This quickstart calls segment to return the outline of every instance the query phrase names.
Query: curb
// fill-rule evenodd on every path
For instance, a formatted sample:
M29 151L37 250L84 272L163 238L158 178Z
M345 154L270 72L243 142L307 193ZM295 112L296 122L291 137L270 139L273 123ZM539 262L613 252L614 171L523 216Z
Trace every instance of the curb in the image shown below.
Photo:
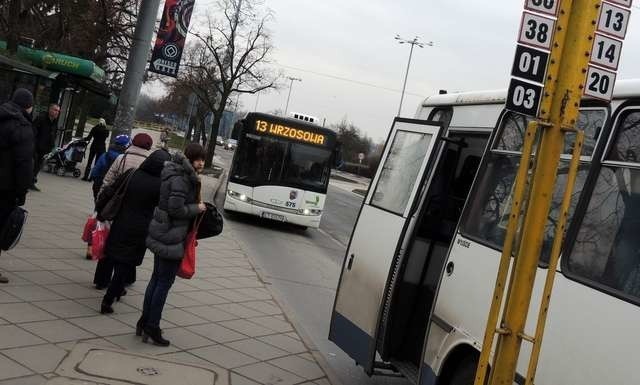
M283 316L289 321L296 332L302 340L302 342L307 348L325 374L331 385L343 385L335 373L326 359L303 329L300 321L295 317L293 309L281 299L282 295L273 285L266 280L261 269L257 267L256 263L248 253L241 248L242 252L246 256L249 263L257 275L259 280L263 283L265 287L272 295L273 299L283 311ZM225 180L226 174L226 168L219 178L220 182L213 193L214 201L219 192L222 185Z
M258 279L264 284L266 289L273 294L273 300L283 309L283 315L292 325L297 334L301 337L303 343L308 349L326 375L326 376L331 385L343 385L334 371L324 356L319 350L304 330L301 323L297 318L293 310L285 301L281 299L282 295L278 290L274 288L272 284L267 281L264 277L261 269L257 267L250 255L243 251L250 263L250 264L258 276Z

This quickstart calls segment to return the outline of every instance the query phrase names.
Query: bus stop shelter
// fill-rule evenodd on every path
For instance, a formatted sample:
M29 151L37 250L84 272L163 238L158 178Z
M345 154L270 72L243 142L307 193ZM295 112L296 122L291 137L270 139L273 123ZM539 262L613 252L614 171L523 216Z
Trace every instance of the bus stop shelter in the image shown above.
M94 95L112 101L112 93L105 83L106 76L104 70L91 61L76 57L20 46L14 56L9 56L6 50L6 42L0 40L0 104L8 101L16 88L28 88L34 95L34 115L46 110L51 103L57 103L62 107L58 125L57 145L72 137L76 121L76 117L80 116L76 132L81 136L83 131L87 113L89 96Z

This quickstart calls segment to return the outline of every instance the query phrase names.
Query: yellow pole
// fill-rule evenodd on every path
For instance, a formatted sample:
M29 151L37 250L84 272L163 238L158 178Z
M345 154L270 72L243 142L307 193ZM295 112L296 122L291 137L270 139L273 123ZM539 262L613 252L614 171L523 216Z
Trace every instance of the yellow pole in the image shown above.
M552 200L560 157L563 149L565 130L573 129L578 119L580 102L584 85L601 0L562 1L553 50L561 53L559 58L552 53L550 75L545 86L545 95L541 109L541 115L543 130L540 146L537 154L535 172L533 176L532 188L523 225L521 241L512 274L514 274L500 329L505 332L499 334L490 381L490 385L513 385L522 339L532 340L526 335L525 328L531 300L538 261L544 240L545 228ZM557 79L553 76L557 67Z

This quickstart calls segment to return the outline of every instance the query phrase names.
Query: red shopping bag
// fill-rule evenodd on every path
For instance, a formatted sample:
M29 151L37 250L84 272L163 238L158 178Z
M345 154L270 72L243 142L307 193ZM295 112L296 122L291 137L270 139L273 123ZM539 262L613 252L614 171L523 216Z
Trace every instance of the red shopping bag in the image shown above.
M196 258L197 236L197 228L189 232L185 241L185 249L183 258L177 274L181 278L186 279L190 279L194 276L195 272Z
M85 224L82 235L81 239L86 243L90 243L92 239L92 232L95 230L97 222L96 215L94 214L88 218Z
M101 260L104 256L104 250L109 233L110 227L108 222L97 222L95 230L92 233L92 241L91 245L92 251L92 260Z

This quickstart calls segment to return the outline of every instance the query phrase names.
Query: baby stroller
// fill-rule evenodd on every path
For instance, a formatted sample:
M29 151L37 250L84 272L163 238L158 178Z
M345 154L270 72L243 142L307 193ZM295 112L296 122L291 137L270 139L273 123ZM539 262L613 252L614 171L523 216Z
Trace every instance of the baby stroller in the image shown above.
M78 163L82 162L84 158L87 146L87 142L82 139L73 139L63 147L56 149L45 157L46 170L50 173L54 173L60 176L65 176L66 172L71 172L75 178L81 177L81 170L76 167Z

